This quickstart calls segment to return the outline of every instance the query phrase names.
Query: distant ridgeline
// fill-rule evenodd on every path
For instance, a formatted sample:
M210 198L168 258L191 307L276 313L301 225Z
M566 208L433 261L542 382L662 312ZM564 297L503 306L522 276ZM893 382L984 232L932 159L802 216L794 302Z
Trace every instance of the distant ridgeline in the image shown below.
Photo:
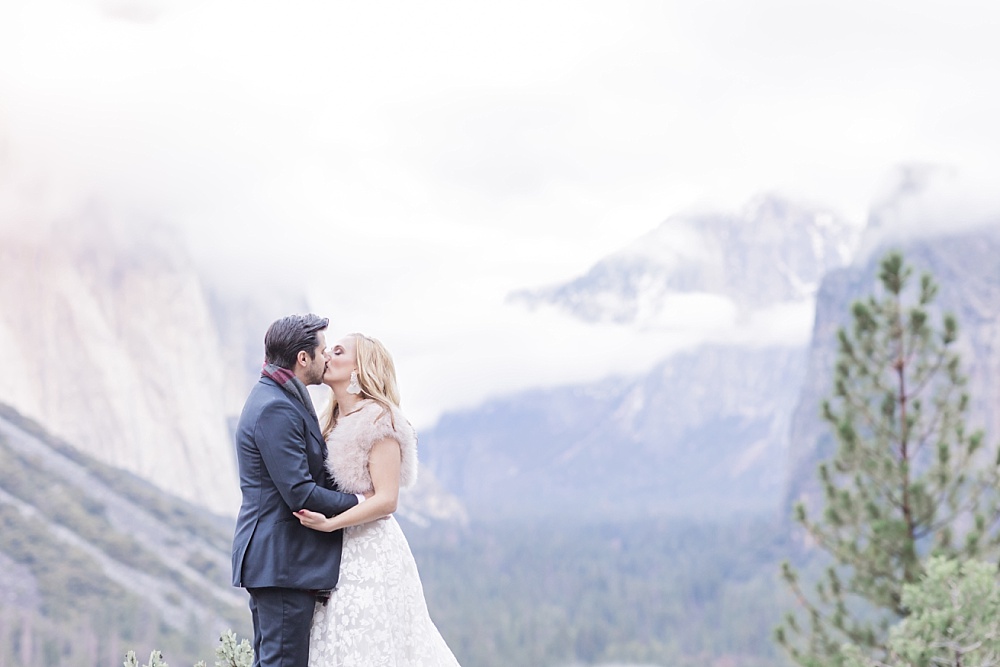
M216 516L166 493L130 473L99 462L48 434L41 426L0 403L0 664L36 667L70 664L82 667L120 664L127 649L161 649L170 664L183 665L212 654L221 632L230 627L245 637L249 632L249 616L242 592L230 586L231 519Z

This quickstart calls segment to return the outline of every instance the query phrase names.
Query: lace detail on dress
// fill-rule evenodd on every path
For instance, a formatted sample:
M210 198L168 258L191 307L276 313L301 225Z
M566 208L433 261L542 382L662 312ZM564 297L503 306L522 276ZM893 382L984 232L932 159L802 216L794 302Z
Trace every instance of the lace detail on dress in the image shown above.
M309 667L460 667L429 616L415 562L404 535L395 519L390 517L346 529L339 582L327 605L317 604L311 629Z

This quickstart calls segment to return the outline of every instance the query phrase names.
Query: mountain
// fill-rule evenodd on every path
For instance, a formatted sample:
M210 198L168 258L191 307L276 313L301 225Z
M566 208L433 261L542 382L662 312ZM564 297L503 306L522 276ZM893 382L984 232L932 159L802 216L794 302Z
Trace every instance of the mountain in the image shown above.
M512 299L534 305L556 306L588 321L609 321L641 329L669 325L679 298L705 294L732 302L737 313L736 329L756 314L767 343L748 338L706 344L664 360L651 360L649 372L592 383L523 392L488 402L479 408L446 414L422 439L425 463L476 517L577 516L598 519L660 515L716 516L738 512L758 513L776 510L782 502L787 474L788 432L803 378L807 347L799 340L783 340L771 314L776 306L792 303L806 307L791 311L804 332L815 289L824 272L847 262L858 233L833 213L772 196L761 196L740 211L671 218L653 232L599 262L584 275L560 286L513 294Z
M259 267L253 276L228 277L227 282L211 278L195 263L172 227L150 221L121 220L97 205L41 232L21 233L0 229L0 261L5 279L0 282L0 347L5 353L8 371L0 377L0 399L95 458L130 471L176 495L220 513L236 516L240 501L232 432L247 394L260 373L265 329L279 316L308 310L304 295L267 279L269 267ZM422 474L406 505L414 520L464 520L464 511L429 472Z
M182 497L235 513L238 503L238 485L226 417L238 403L244 372L241 366L215 361L222 344L202 282L181 247L167 231L154 226L144 228L147 234L123 238L107 227L100 211L91 211L55 230L51 237L22 239L9 234L0 245L0 261L6 278L0 283L0 344L9 363L0 381L0 398L99 459L133 471Z
M799 389L804 353L794 348L743 349L729 346L712 346L665 360L640 377L613 378L594 384L525 392L490 402L476 409L445 415L423 439L423 461L477 518L568 516L581 519L639 518L652 515L717 516L739 512L765 512L779 505L784 488L789 417Z
M649 233L595 264L587 273L564 284L545 288L515 292L510 299L533 306L554 305L586 321L628 324L644 327L670 326L676 310L678 295L713 294L729 300L742 315L756 309L782 303L811 301L823 273L850 261L859 231L831 210L802 204L774 194L756 197L737 212L719 212L673 216Z
M229 586L232 522L164 492L133 475L100 462L65 443L7 405L0 405L0 522L3 538L0 542L0 652L0 664L46 667L57 664L104 665L119 664L126 650L162 649L171 664L191 664L200 656L210 656L221 631L231 627L245 636L250 626L244 593Z
M820 402L832 392L837 328L850 325L850 303L873 293L877 283L878 264L888 249L900 250L917 273L930 272L940 287L931 320L939 323L943 311L956 315L960 331L958 344L970 397L969 428L985 428L988 443L995 446L1000 433L1000 314L1000 213L971 224L962 224L960 219L931 221L910 227L898 221L899 212L912 209L926 211L936 207L921 205L922 195L931 184L908 173L898 189L873 207L862 245L864 251L850 266L830 272L823 281L818 294L815 323L803 387L792 421L788 505L797 500L818 501L820 492L816 478L816 465L833 454L835 443L827 425L820 417ZM959 204L937 207L946 214L963 210Z

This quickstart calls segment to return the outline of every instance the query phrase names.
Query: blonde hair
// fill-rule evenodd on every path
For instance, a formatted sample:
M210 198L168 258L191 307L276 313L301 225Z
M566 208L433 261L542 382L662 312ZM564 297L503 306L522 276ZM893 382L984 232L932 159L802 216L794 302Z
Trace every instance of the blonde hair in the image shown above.
M355 340L357 373L358 382L361 388L360 397L372 399L383 407L384 413L388 412L392 421L392 408L398 408L400 403L394 363L390 354L384 345L376 339L360 333L348 334ZM334 394L326 414L326 421L322 436L327 437L336 425L339 414L339 407Z

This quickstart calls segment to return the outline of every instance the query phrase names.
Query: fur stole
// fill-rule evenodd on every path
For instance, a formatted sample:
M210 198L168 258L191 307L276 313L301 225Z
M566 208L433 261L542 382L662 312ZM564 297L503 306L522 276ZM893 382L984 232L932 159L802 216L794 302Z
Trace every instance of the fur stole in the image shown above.
M374 443L384 438L390 438L399 442L401 453L400 488L408 488L415 483L417 475L417 437L411 425L396 407L389 412L373 399L363 399L358 410L341 417L327 439L328 449L327 468L341 491L348 493L363 493L374 490L368 466L370 453Z

